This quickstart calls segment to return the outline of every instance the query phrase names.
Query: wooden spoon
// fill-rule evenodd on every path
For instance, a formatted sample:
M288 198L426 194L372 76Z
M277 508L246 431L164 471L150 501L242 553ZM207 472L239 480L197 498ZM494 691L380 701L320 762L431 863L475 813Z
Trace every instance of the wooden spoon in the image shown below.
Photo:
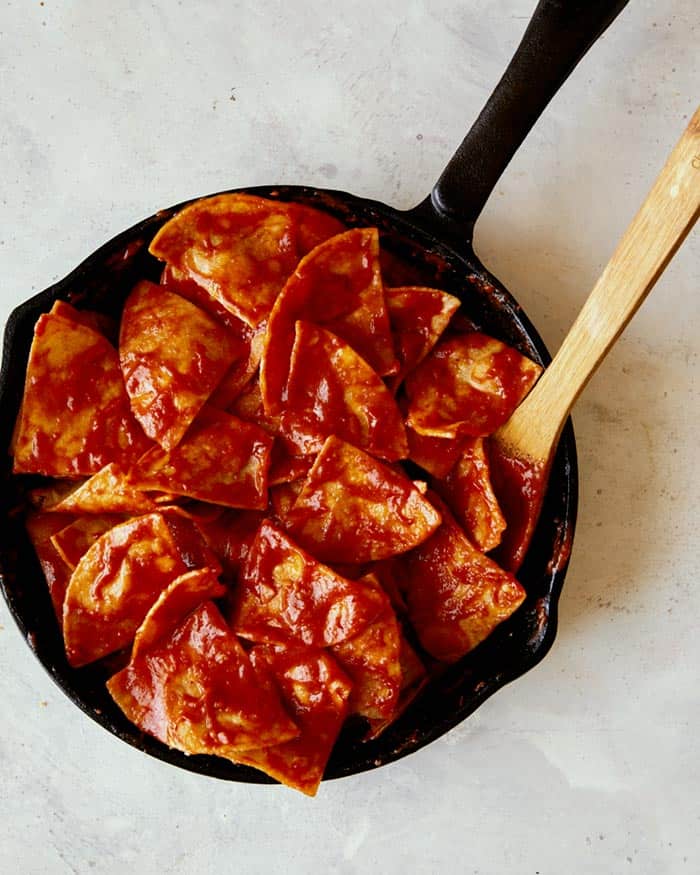
M510 524L497 556L503 566L514 572L520 566L531 540L543 500L549 470L561 432L571 409L590 378L645 298L700 215L700 112L698 108L638 212L625 232L555 357L534 388L509 419L493 436L491 449L495 488Z

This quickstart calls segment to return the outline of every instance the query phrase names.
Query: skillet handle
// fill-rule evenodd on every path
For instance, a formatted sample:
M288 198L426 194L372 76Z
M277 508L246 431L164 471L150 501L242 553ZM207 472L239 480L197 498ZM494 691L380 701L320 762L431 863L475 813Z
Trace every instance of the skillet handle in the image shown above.
M499 178L528 133L552 98L590 47L612 22L630 0L540 0L513 58L476 121L451 159L428 197L410 213L434 226L438 225L442 234L471 243L474 225Z

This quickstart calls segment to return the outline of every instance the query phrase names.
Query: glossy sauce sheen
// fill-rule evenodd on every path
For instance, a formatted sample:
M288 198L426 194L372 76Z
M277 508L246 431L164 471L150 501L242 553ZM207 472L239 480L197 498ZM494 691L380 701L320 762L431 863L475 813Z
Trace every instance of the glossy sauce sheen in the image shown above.
M136 286L127 299L123 310L120 333L120 363L132 410L146 434L165 449L171 449L177 445L213 390L221 380L238 352L236 339L222 326L194 304L160 286L144 281Z
M42 315L36 325L27 370L25 391L15 443L14 473L37 473L59 477L75 477L94 474L111 461L126 466L146 449L150 443L132 416L122 379L117 352L102 335L85 326L54 315Z
M232 626L238 633L255 641L285 641L295 639L310 646L321 647L336 644L355 634L375 618L386 605L386 597L380 591L359 581L347 580L319 562L303 550L271 521L264 521L249 551L240 575L232 615Z
M328 562L360 563L386 558L410 550L430 535L440 523L440 514L424 498L409 478L401 472L387 466L355 447L335 437L329 437L316 460L305 485L288 516L288 528L313 554Z
M396 372L399 365L395 356L379 267L377 229L356 229L335 237L321 245L301 261L278 298L270 315L261 367L261 385L265 408L269 413L278 414L283 408L296 322L306 320L324 327L349 343L380 376Z
M420 434L448 437L463 435L477 437L491 434L508 419L532 386L541 372L541 367L499 341L478 332L473 332L440 342L432 352L407 378L405 384L409 402L408 423Z
M146 653L133 659L129 665L107 682L109 691L130 720L168 745L189 753L210 753L232 758L240 751L286 741L299 735L299 730L283 709L277 693L270 684L263 684L253 668L247 655L213 603L205 602L187 617L168 638Z
M239 762L261 768L276 779L310 796L315 795L323 775L325 765L347 713L347 703L352 684L328 652L292 646L257 645L251 652L251 660L260 673L268 672L278 687L285 705L300 730L300 736L285 743L245 752L238 758Z
M281 429L302 453L317 453L328 436L335 435L382 458L392 461L408 457L408 446L401 413L389 391L375 371L345 342L325 329L298 320L292 354L286 408L281 417Z

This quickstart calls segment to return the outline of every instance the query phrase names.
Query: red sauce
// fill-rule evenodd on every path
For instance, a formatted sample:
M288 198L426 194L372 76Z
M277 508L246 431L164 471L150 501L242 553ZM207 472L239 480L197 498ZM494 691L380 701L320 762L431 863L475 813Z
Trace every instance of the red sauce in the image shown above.
M548 471L541 465L537 465L521 459L508 456L495 444L489 441L489 451L492 484L502 510L507 521L507 526L500 545L493 555L496 560L503 568L513 573L518 570L524 559L538 520L546 488Z

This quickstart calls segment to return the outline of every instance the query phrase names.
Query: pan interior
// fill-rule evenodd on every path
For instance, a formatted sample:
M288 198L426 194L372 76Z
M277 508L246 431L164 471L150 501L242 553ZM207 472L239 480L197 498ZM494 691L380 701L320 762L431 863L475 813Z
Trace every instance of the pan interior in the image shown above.
M575 522L577 494L577 471L573 429L568 422L555 459L540 522L519 577L529 595L521 608L484 643L433 681L398 720L377 741L361 742L364 725L348 723L337 743L326 772L326 778L336 778L384 765L422 747L459 723L495 691L539 662L549 649L556 633L557 602L568 562ZM333 214L349 227L377 226L383 249L390 253L389 281L394 284L416 284L439 287L461 298L466 314L482 329L545 365L550 358L533 326L504 287L480 263L469 246L459 252L439 239L439 225L428 227L411 212L406 213L346 193L294 186L237 189L251 194L306 204ZM113 702L103 685L114 669L109 660L77 670L69 668L44 579L23 528L20 512L25 490L33 485L32 478L12 477L10 456L2 453L2 525L0 529L0 583L13 616L31 648L58 685L87 714L117 736L145 752L183 768L219 778L252 783L275 783L258 771L214 757L183 755L135 729ZM185 204L179 204L146 219L104 245L63 280L15 309L7 325L0 378L0 442L7 449L22 393L26 366L35 320L59 298L78 306L117 315L130 289L139 278L158 279L162 265L147 252L149 242L161 225Z

